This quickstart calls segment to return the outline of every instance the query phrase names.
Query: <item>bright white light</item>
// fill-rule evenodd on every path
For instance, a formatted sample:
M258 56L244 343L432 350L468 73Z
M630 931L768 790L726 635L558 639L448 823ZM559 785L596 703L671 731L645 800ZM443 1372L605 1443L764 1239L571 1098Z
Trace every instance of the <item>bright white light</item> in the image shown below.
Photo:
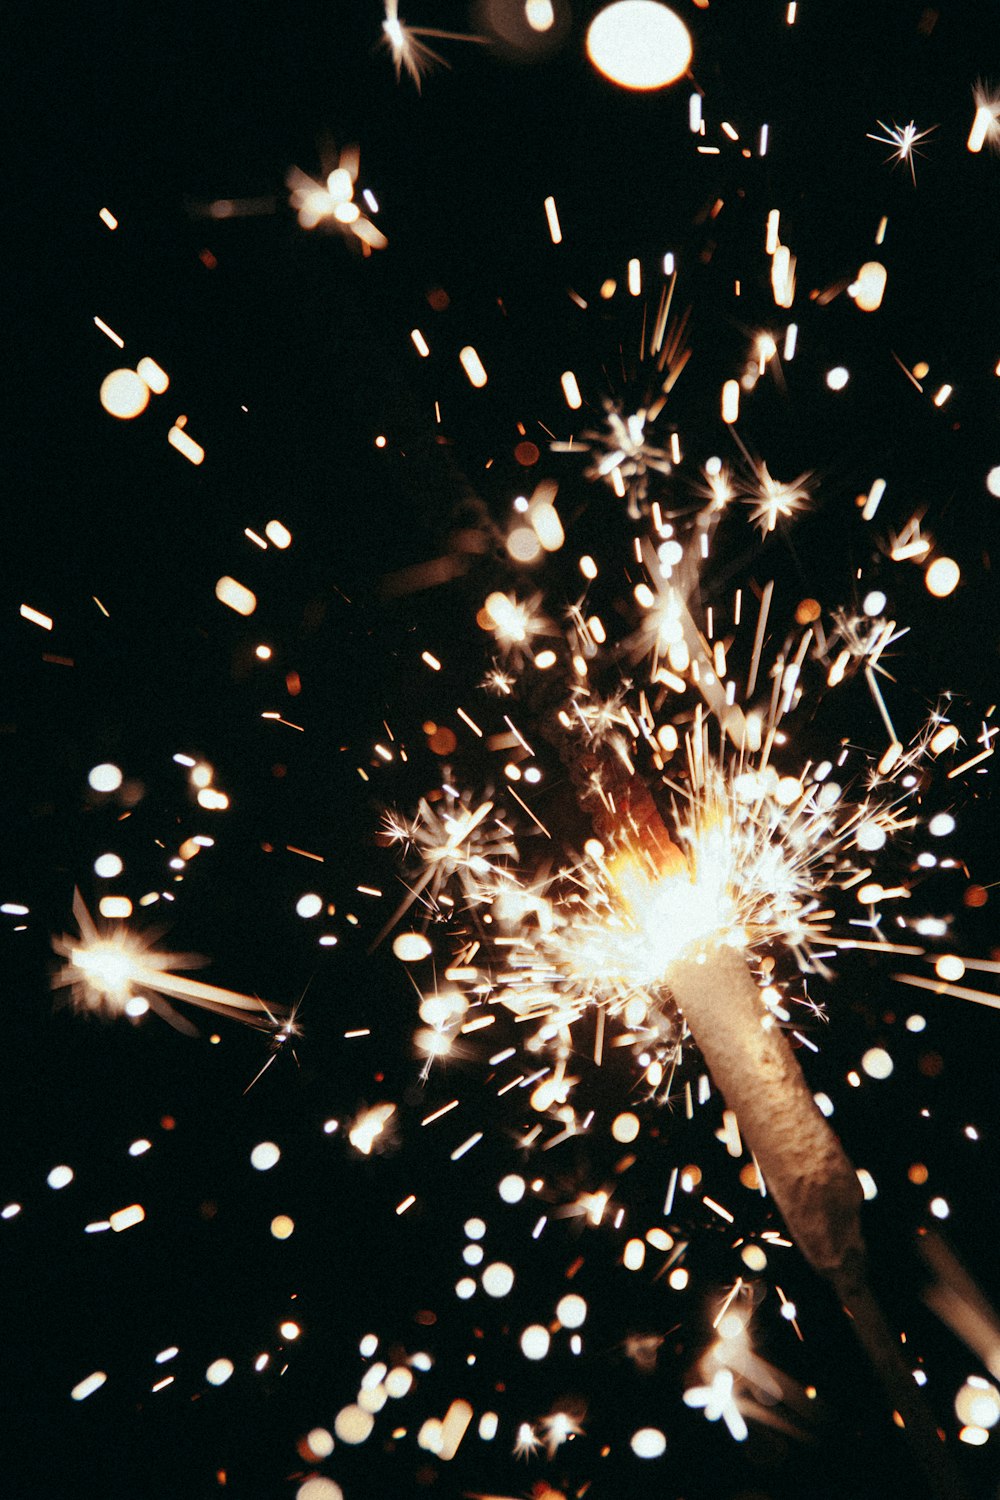
M686 26L674 12L653 0L616 0L596 15L587 33L586 48L591 62L606 77L625 88L642 91L661 88L677 80L686 72L692 56L692 40Z
M206 1371L206 1379L212 1386L221 1386L229 1380L234 1372L234 1364L227 1358L223 1357L212 1362Z
M482 1275L482 1282L483 1288L489 1296L499 1299L509 1294L514 1284L514 1272L510 1266L500 1261L487 1266Z
M47 1184L54 1190L60 1190L73 1181L74 1174L72 1168L67 1165L59 1165L51 1169L47 1177Z
M104 793L109 793L115 791L121 786L123 779L123 774L117 766L109 763L103 763L93 767L89 773L88 778L89 784L93 790Z
M251 1152L250 1157L251 1164L257 1171L267 1171L274 1167L280 1158L280 1149L275 1143L268 1141L257 1143Z
M314 917L322 911L323 901L321 897L314 893L308 893L301 896L296 904L296 912L298 916L306 919Z
M827 373L826 382L829 388L834 391L839 391L845 388L849 380L849 372L843 367L834 367Z
M870 1077L877 1080L887 1079L893 1071L893 1061L888 1052L881 1048L875 1047L866 1051L861 1060L862 1069Z
M637 1457L648 1459L654 1459L662 1456L666 1449L666 1438L661 1430L654 1428L642 1428L635 1432L630 1441L631 1448Z
M115 878L123 871L123 862L118 855L110 853L98 856L94 863L94 873L101 878Z
M550 1336L548 1331L543 1325L535 1324L527 1327L522 1333L520 1342L522 1351L526 1358L535 1361L543 1360L548 1352L550 1344Z
M949 813L939 813L932 817L928 825L928 832L935 837L945 837L955 830L955 819Z
M587 1314L587 1305L585 1299L577 1294L567 1294L561 1298L556 1307L556 1315L562 1325L566 1328L579 1328L585 1321Z
M523 1198L525 1191L525 1180L517 1174L509 1174L501 1180L498 1191L503 1201L509 1204L515 1204Z

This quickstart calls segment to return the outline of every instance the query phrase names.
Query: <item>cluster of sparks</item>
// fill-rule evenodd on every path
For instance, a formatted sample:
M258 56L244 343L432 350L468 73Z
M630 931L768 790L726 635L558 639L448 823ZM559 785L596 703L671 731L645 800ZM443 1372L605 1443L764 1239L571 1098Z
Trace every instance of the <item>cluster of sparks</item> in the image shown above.
M482 590L474 708L457 707L446 765L413 808L398 808L385 784L379 843L392 845L401 892L363 932L371 952L388 942L418 992L413 1042L425 1089L474 1070L506 1108L507 1129L528 1159L595 1135L606 1111L608 1058L630 1057L629 1072L614 1068L613 1140L629 1147L642 1135L638 1111L678 1105L689 1119L714 1096L671 981L672 968L725 950L743 955L758 988L761 1023L815 1052L840 954L862 948L900 961L902 984L999 1008L994 993L961 983L969 970L995 976L1000 964L948 953L949 923L924 911L918 893L932 870L962 868L950 847L953 796L964 778L987 771L1000 727L944 696L910 731L911 707L893 687L892 653L905 633L874 581L861 602L831 609L807 598L783 618L767 551L820 501L822 485L810 472L779 481L735 430L740 404L779 354L794 357L795 324L752 338L744 371L722 391L723 440L738 449L732 464L707 452L694 479L670 407L692 350L686 316L670 321L678 275L669 268L639 350L639 377L628 391L594 391L579 429L549 444L565 468L582 456L578 479L545 479L517 502L505 536L505 578ZM765 1299L802 1339L795 1302L762 1277L786 1238L705 1192L699 1202L732 1237L736 1274L713 1304L712 1334L688 1369L683 1403L743 1443L753 1422L806 1430L814 1394L753 1351L751 1322ZM118 921L97 925L79 894L73 904L78 935L56 938L57 983L81 1010L138 1020L149 1010L191 1033L184 1006L239 1020L270 1035L273 1053L299 1036L297 1012L185 976L201 960L162 951ZM639 1233L639 1218L656 1216L598 1177L508 1174L498 1186L504 1204L538 1201L532 1240L561 1220L628 1233L620 1261L631 1272L654 1260L673 1291L688 1286L691 1233L680 1206L703 1174L676 1161L659 1221ZM317 1467L340 1445L366 1442L382 1412L414 1394L432 1356L384 1352L374 1333L361 1344L366 1372L331 1427L311 1430L298 1451ZM301 228L331 227L357 239L366 253L387 248L351 147L316 181L294 168L287 181ZM586 1403L564 1400L506 1425L518 1458L553 1457L587 1431ZM458 1398L416 1427L417 1447L443 1463L454 1459L469 1430L492 1442L503 1418ZM567 1291L518 1333L520 1355L537 1363L558 1339L571 1356L582 1353L588 1302ZM947 598L959 574L914 517L870 550L924 568L929 593ZM402 1105L385 1098L323 1127L357 1157L377 1157L402 1126ZM504 1299L516 1272L482 1249L488 1223L477 1213L464 1221L465 1265L456 1296ZM387 0L381 42L417 87L438 56L424 39L483 40L406 24ZM609 558L574 551L572 507L559 496L588 485L591 505L615 507L605 533L621 544ZM1000 1379L996 1321L969 1292L946 1319ZM1000 1417L997 1387L973 1375L955 1400L968 1442L983 1442ZM729 1109L716 1135L758 1199L767 1185ZM794 301L794 258L777 241L777 217L767 227L770 282L779 311ZM879 122L878 140L916 177L914 160L931 131ZM1000 103L979 85L970 152L998 140ZM568 775L578 817L567 837L549 818L546 788ZM860 695L882 736L864 749L845 730ZM668 1440L658 1427L638 1427L629 1440L636 1458L659 1458ZM365 781L392 776L403 732L373 754ZM426 1113L422 1126L470 1115L476 1099L460 1095ZM735 586L717 560L737 531L747 562ZM449 1154L454 1163L479 1146L487 1127L474 1117ZM228 577L217 598L248 616L255 596ZM655 1366L659 1346L636 1336L627 1352L638 1370ZM866 479L860 519L874 521L886 482ZM862 1065L871 1079L888 1077L893 1059L874 1047ZM562 378L571 413L583 404L575 376ZM82 1401L104 1382L100 1371L72 1391ZM329 1482L305 1500L340 1500L339 1485ZM864 309L865 266L848 293ZM866 1198L878 1191L869 1173L858 1171ZM424 651L431 673L452 663ZM553 558L554 585L534 569Z

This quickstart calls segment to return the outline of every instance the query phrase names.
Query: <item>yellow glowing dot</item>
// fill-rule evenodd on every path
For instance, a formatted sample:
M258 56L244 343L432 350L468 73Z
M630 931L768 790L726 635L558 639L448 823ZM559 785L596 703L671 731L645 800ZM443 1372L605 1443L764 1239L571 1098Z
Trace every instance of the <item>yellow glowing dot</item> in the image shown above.
M751 1244L742 1247L741 1258L748 1269L757 1272L761 1272L767 1267L767 1257L765 1252L759 1245Z
M961 1428L958 1435L960 1441L972 1446L982 1446L989 1440L989 1433L986 1429L973 1425L966 1425Z
M275 1239L286 1240L293 1234L295 1226L293 1219L281 1213L273 1218L270 1225L270 1232Z
M688 1193L692 1192L698 1186L702 1179L701 1169L697 1165L693 1164L684 1168L680 1175L680 1184L683 1191Z
M542 549L540 541L534 529L530 526L519 526L512 529L508 536L506 544L509 555L515 562L528 563L534 562L540 556Z
M989 493L996 497L1000 498L1000 465L992 468L988 473L986 479L986 485Z
M959 732L956 726L951 724L945 724L935 733L930 742L931 752L936 756L940 755L955 746L959 739Z
M592 581L598 576L598 568L593 558L588 555L583 555L579 561L579 568L584 577Z
M557 660L557 656L554 650L548 649L538 653L534 659L535 666L541 670L546 670L553 666Z
M292 544L292 534L279 520L270 520L265 527L265 534L274 546L280 550L286 549Z
M775 799L782 806L789 806L801 797L803 790L802 782L791 776L784 776L779 779L775 792Z
M577 1294L567 1294L558 1301L556 1308L556 1315L560 1323L566 1328L575 1329L582 1326L587 1316L587 1305L585 1299Z
M655 1459L661 1457L666 1450L667 1443L666 1438L661 1430L651 1427L640 1429L633 1433L629 1443L633 1452L637 1457L645 1459Z
M177 423L168 430L167 440L169 444L196 466L201 464L205 457L205 451L183 428L183 420L179 417Z
M675 81L685 73L691 60L692 48L690 33L676 14L654 0L615 0L596 15L587 33L586 46L589 59L604 76L623 87L639 91L661 88Z
M925 585L933 597L942 598L951 594L959 583L961 575L959 565L953 559L943 556L935 559L925 571Z
M929 1171L925 1164L921 1163L913 1163L909 1168L907 1174L908 1179L913 1185L922 1186L927 1182L929 1175Z
M318 1427L313 1429L307 1434L306 1441L313 1455L319 1458L326 1458L333 1452L334 1442L332 1434L325 1428Z
M482 1283L484 1291L490 1296L497 1299L502 1298L509 1294L514 1284L514 1272L510 1266L501 1262L495 1262L485 1268L482 1274Z
M374 441L377 448L384 449L387 444L387 438L383 435L377 435Z
M207 1369L205 1378L212 1386L221 1386L229 1380L234 1372L234 1365L228 1358L222 1357L212 1362Z
M296 1322L289 1320L282 1322L279 1326L279 1331L281 1335L285 1340L292 1341L296 1340L301 1334L301 1328Z
M150 388L137 372L126 369L118 369L106 376L100 387L100 399L102 407L111 415L124 420L135 418L145 410L149 400Z
M550 1342L550 1334L544 1326L539 1324L534 1324L525 1328L521 1335L520 1346L523 1353L529 1360L538 1361L544 1359L549 1350Z
M628 1144L636 1139L640 1131L640 1122L637 1116L628 1111L617 1116L612 1123L611 1132L614 1140L622 1144Z
M876 1182L871 1173L864 1168L858 1168L855 1173L861 1187L865 1201L872 1201L877 1197L878 1191Z
M676 1267L671 1271L668 1281L671 1288L675 1290L682 1290L687 1287L690 1278L688 1270L684 1267Z
M336 1437L348 1445L358 1445L364 1442L370 1434L374 1426L374 1416L356 1404L350 1404L339 1411L335 1419L334 1430Z

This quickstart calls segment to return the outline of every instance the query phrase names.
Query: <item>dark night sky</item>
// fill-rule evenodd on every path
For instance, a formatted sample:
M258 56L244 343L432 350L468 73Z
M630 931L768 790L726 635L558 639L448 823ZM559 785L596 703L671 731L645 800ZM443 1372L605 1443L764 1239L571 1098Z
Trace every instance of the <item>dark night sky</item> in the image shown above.
M999 460L1000 159L965 151L975 78L1000 79L996 4L802 4L790 29L781 3L678 4L695 37L694 74L720 156L697 156L686 120L690 86L634 97L601 80L582 56L587 7L575 4L561 44L530 64L487 47L441 42L451 68L396 84L374 0L171 7L154 4L89 14L5 17L10 149L6 494L0 556L0 900L27 904L29 918L0 917L0 985L9 1108L0 1196L24 1206L1 1230L6 1489L10 1497L285 1497L308 1470L295 1444L355 1396L362 1333L438 1360L397 1418L411 1433L393 1449L384 1412L369 1443L322 1464L351 1500L485 1491L623 1497L844 1500L919 1487L832 1299L790 1251L781 1265L808 1336L800 1346L772 1314L757 1349L826 1400L806 1441L760 1426L741 1449L679 1399L734 1259L708 1214L693 1224L698 1284L685 1299L622 1271L611 1232L581 1242L593 1309L585 1362L562 1355L528 1369L515 1332L549 1306L575 1252L566 1226L526 1255L534 1208L491 1216L491 1254L525 1268L512 1301L471 1310L455 1299L465 1217L496 1203L495 1181L520 1164L512 1115L473 1065L420 1084L410 1045L415 997L388 951L365 954L380 920L353 888L395 879L374 835L383 803L412 804L441 772L419 733L479 680L478 605L510 575L494 546L450 587L392 598L384 577L447 550L461 526L500 527L525 477L513 455L520 435L569 434L558 375L573 368L594 412L638 340L641 303L597 297L601 279L674 250L695 352L670 407L694 467L721 443L717 395L760 327L778 324L761 248L769 208L798 259L800 351L781 385L765 380L747 403L740 436L776 473L816 475L817 511L748 562L748 527L721 554L721 575L773 576L786 613L807 591L830 606L878 584L911 631L892 666L906 728L947 688L959 694L974 733L998 683L997 508L982 479ZM923 1308L913 1242L933 1187L950 1200L949 1241L996 1301L997 1018L988 1010L901 992L885 963L856 955L841 963L810 1082L834 1095L844 1142L881 1186L867 1219L880 1293L934 1373L927 1392L974 1496L997 1494L996 1438L980 1451L954 1444L953 1391L981 1366ZM268 1054L266 1038L221 1021L215 1046L160 1023L107 1025L52 1006L50 935L70 929L73 885L96 905L95 855L120 851L131 896L165 883L167 854L205 824L171 755L204 755L234 800L169 909L168 947L210 955L209 980L303 1008L304 1040L243 1094ZM319 176L325 151L355 142L389 247L365 260L341 236L301 231L286 201L290 166ZM995 905L963 907L966 884L1000 882L991 777L961 784L960 849L968 865L918 896L956 919L956 947L987 957L996 946ZM919 512L964 576L952 600L930 601L917 569L876 558L853 501L880 473L889 480L880 537ZM628 1189L655 1216L670 1167L717 1151L710 1122L648 1115L655 1135ZM411 1435L459 1393L508 1423L492 1448L470 1436L452 1467L427 1461ZM589 1403L584 1436L547 1463L514 1464L511 1424L569 1395ZM107 371L149 353L170 373L171 385L135 423L115 423L96 398ZM481 1113L488 1140L458 1170L419 1119L452 1088ZM321 1127L387 1097L400 1105L395 1149L361 1161ZM809 296L853 277L886 214L887 301L877 316ZM865 133L912 118L931 134L913 183ZM409 768L365 787L357 777L385 718L416 746ZM619 1150L596 1139L551 1172L554 1192L613 1169ZM142 788L131 812L87 793L87 769L109 759ZM309 888L335 904L338 947L323 952L293 904ZM892 1039L894 1078L851 1092L843 1081L866 1047ZM464 32L478 25L468 6L411 0L405 19ZM251 623L223 610L212 590L224 572L255 588L261 607ZM578 466L542 452L569 512L594 501ZM956 388L941 412L901 374L892 351ZM83 1235L84 1224L139 1200L148 1221L123 1235ZM295 535L288 553L258 553L242 534L278 515ZM166 429L181 411L208 457L196 470L166 445ZM641 1423L664 1426L668 1458L643 1466L627 1449ZM217 198L274 200L273 212L217 222L199 210ZM665 1337L655 1375L642 1374L624 1347L635 1333ZM491 384L472 393L456 361L467 342L483 353ZM842 733L871 744L880 724L862 693ZM751 148L768 121L769 155L746 160L717 131L731 119ZM151 1396L157 1350L179 1344L173 1388ZM265 1138L284 1151L272 1174L251 1171L248 1151ZM238 1371L222 1390L204 1385L205 1365L225 1353ZM293 1314L306 1330L284 1364L276 1325ZM566 242L549 244L541 201L556 196ZM79 1406L67 1394L93 1368L109 1383ZM580 514L580 533L605 546L617 523ZM440 682L418 674L424 647L450 658ZM24 601L55 618L51 636L17 616ZM853 378L834 400L821 375L841 362ZM307 726L302 736L259 719L270 707ZM96 314L127 340L123 359L92 323ZM63 1193L44 1182L58 1161L77 1173ZM287 1244L267 1233L278 1211L297 1221ZM422 366L408 338L423 328L435 354ZM928 1032L907 1035L899 1017L920 1008ZM631 1084L610 1065L594 1097ZM323 853L322 868L284 851L289 844ZM926 1189L906 1180L912 1161L929 1167ZM251 654L258 639L276 646L266 669ZM392 1207L413 1190L419 1205L399 1220ZM542 811L564 808L556 776Z

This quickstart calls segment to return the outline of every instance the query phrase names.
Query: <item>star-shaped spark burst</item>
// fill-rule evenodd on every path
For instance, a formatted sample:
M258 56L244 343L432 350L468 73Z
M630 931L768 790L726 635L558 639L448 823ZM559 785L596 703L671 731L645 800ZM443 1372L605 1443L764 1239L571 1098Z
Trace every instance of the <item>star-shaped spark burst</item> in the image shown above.
M890 126L878 119L876 123L885 134L881 135L867 132L867 138L889 145L893 149L886 160L898 164L906 162L909 166L913 185L916 186L914 156L925 155L917 149L919 143L927 139L937 127L933 126L923 131L917 129L914 120L903 126L894 124Z
M75 1007L112 1018L125 1015L137 1020L151 1008L181 1031L196 1034L194 1028L168 1003L169 996L275 1034L282 1042L295 1031L288 1028L288 1017L278 1008L270 1008L259 999L189 979L169 970L198 967L206 961L195 955L157 952L151 946L155 936L142 936L119 925L102 929L94 921L78 891L74 894L73 911L81 936L65 935L53 939L53 950L66 961L53 979L54 988L70 988Z
M618 497L629 501L629 515L636 519L647 502L649 476L651 472L669 477L673 466L668 452L651 441L648 429L649 413L644 407L630 414L610 402L605 402L607 425L605 430L585 432L582 437L591 443L593 460L585 475L608 482Z
M359 170L359 152L357 146L343 148L334 161L323 182L316 181L294 166L287 175L291 206L296 210L300 228L311 230L320 226L338 229L359 239L368 251L386 248L388 240L354 200ZM366 205L378 207L373 198L366 194Z
M409 26L399 18L398 0L386 0L381 45L387 47L391 55L397 82L404 68L419 93L424 75L430 71L434 64L449 67L448 62L421 39L427 37L444 40L486 43L486 38L431 28Z
M751 507L751 519L759 528L762 535L766 535L776 529L779 520L790 520L808 507L811 497L806 486L810 477L808 473L800 474L796 479L786 482L772 478L765 464L760 463L755 466L755 485L744 498Z

